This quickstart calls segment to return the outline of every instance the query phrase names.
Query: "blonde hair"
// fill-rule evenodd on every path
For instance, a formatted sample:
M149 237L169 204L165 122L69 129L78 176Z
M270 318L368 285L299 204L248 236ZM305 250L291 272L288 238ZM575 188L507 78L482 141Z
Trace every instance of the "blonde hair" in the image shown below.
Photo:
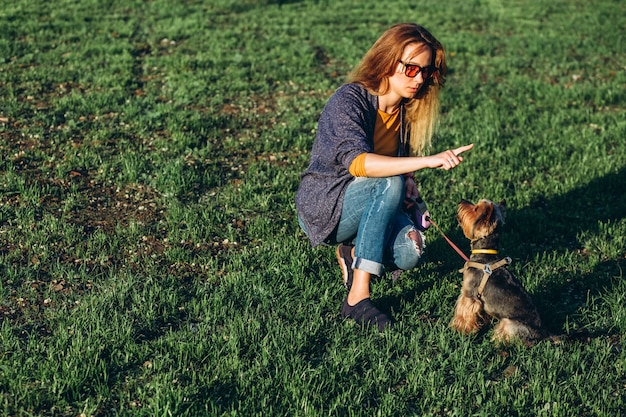
M373 94L381 95L386 93L389 88L388 78L393 75L407 45L412 44L422 44L427 46L431 49L435 71L431 77L421 87L414 98L405 100L404 105L406 110L404 123L409 136L409 154L414 156L421 155L429 148L439 120L439 93L444 84L447 71L445 56L445 51L442 45L428 30L421 26L413 23L402 23L393 26L383 33L366 54L350 75L348 81L361 84Z

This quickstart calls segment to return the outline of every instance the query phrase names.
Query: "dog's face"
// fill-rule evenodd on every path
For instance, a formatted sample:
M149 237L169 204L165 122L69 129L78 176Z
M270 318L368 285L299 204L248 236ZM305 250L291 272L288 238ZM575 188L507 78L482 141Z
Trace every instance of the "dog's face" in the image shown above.
M486 199L482 199L478 203L474 204L466 200L462 200L458 208L458 214L457 218L465 236L472 241L491 235L498 226L504 224L506 209L506 202L503 200L496 204L491 201Z

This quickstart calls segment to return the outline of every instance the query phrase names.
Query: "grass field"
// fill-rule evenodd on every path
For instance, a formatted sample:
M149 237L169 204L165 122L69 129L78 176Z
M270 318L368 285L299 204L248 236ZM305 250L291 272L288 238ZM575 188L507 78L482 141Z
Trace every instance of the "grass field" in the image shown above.
M336 416L620 416L626 414L626 130L626 4L622 1L539 0L411 1L316 1L16 0L0 6L0 414L6 416L148 416L251 415ZM428 27L447 47L450 73L442 98L443 121L432 152L474 142L464 164L451 172L434 170L419 172L420 187L436 221L464 250L469 247L455 221L459 199L507 199L508 217L501 251L515 260L511 268L533 296L550 331L563 336L561 344L543 342L531 348L493 346L489 332L463 338L447 328L461 281L461 260L434 229L429 230L426 261L394 283L384 276L373 285L373 296L399 323L391 332L364 331L340 319L339 310L345 294L332 248L311 249L295 218L294 195L308 159L319 115L326 101L373 42L390 24L412 20Z

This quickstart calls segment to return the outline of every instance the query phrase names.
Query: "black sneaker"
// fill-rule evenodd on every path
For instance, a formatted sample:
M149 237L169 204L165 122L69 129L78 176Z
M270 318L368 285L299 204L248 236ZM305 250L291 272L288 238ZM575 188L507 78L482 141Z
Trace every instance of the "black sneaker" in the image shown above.
M352 285L353 279L353 271L352 266L353 262L352 251L353 246L343 244L339 244L336 251L337 259L341 269L342 273L342 277L344 286L350 291Z
M381 333L385 328L392 327L392 322L389 316L379 310L373 303L370 298L363 299L354 306L350 306L346 298L342 305L341 312L342 318L350 318L354 320L362 326L376 326Z

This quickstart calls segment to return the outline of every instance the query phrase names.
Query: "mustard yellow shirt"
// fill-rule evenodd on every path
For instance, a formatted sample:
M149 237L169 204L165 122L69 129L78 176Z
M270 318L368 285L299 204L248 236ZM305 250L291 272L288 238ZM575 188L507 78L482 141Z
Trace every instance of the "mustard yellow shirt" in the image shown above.
M375 123L374 140L374 153L389 156L396 156L398 152L398 148L399 144L398 137L400 129L400 123L399 110L391 114L386 113L379 109L377 114L377 118ZM356 177L363 176L367 176L365 169L365 161L366 153L362 153L355 158L352 162L349 169L350 173Z

